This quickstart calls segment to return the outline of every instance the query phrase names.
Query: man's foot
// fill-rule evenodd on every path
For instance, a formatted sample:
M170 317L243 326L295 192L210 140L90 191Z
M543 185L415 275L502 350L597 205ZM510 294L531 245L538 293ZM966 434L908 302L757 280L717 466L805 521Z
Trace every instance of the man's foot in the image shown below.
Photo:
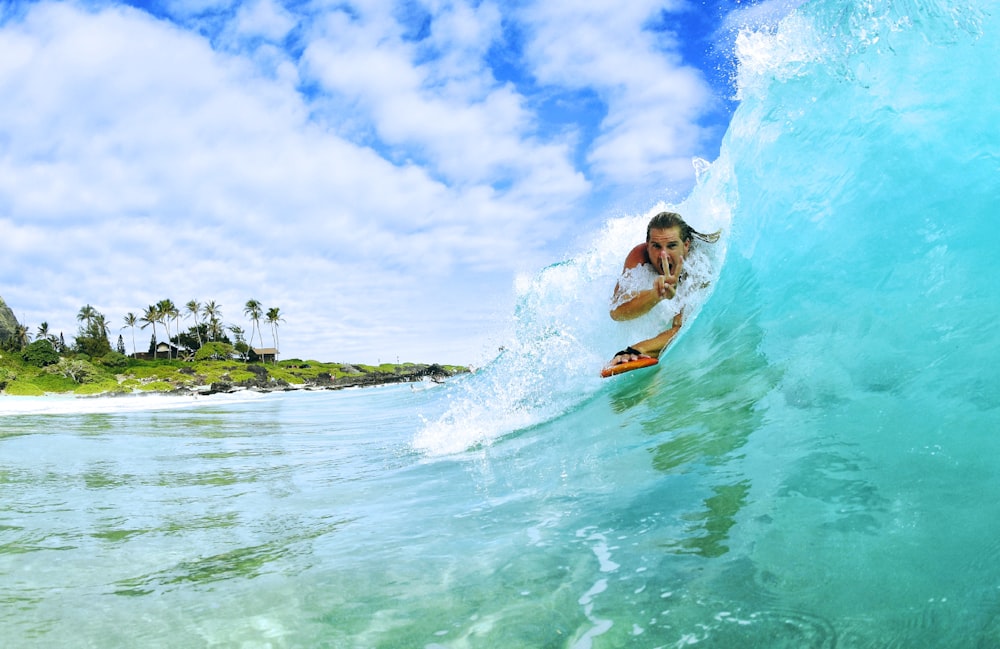
M617 365L628 362L637 360L641 358L650 358L650 356L630 346L625 349L616 353L609 366Z

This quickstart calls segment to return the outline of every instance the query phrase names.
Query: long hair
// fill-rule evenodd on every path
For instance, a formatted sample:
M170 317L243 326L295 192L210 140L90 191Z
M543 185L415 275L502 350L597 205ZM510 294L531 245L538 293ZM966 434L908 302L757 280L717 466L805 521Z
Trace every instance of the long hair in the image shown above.
M650 231L653 229L667 229L675 227L679 228L682 241L689 242L695 238L708 243L713 243L717 242L721 235L721 230L707 234L696 231L684 221L683 217L677 213L665 211L657 214L650 221L647 227L647 241L649 241Z

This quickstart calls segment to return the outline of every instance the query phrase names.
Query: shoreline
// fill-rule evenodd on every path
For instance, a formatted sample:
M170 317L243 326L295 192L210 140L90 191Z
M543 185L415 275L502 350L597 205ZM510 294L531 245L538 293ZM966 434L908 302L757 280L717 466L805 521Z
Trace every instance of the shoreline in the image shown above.
M442 383L447 379L471 371L463 366L444 366L436 363L371 366L346 364L293 361L285 365L268 366L261 364L237 364L211 360L208 365L173 367L161 365L157 371L148 372L128 371L116 374L108 373L101 380L82 381L66 387L34 384L29 377L18 385L12 380L0 382L0 397L43 397L47 396L106 397L148 394L205 396L249 391L263 393L309 390L337 390L359 387L372 387L403 383L427 382Z
M223 394L245 391L265 393L274 392L336 390L358 387L373 387L392 384L421 382L427 380L436 383L442 383L448 378L467 371L451 371L437 364L408 366L405 372L397 369L394 373L376 372L362 372L334 378L327 374L322 374L315 378L307 379L301 384L292 384L287 381L273 377L249 379L238 382L217 381L207 385L179 387L173 390L162 391L166 394L185 394L200 395Z

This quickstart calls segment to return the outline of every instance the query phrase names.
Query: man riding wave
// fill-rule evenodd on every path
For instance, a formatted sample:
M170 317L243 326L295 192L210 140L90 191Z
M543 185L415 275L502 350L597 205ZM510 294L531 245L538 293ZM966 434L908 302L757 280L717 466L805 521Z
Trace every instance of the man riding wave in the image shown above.
M621 278L616 284L612 298L611 318L617 321L631 320L645 315L662 301L676 299L679 284L685 280L684 263L694 239L710 243L718 241L721 232L703 234L690 227L679 214L672 212L661 212L654 216L648 224L645 243L636 245L628 254L625 260ZM673 317L672 327L651 338L637 342L616 354L608 367L644 358L657 358L678 333L683 323L683 310ZM654 274L652 286L645 288L636 287L633 278L635 271L644 266Z

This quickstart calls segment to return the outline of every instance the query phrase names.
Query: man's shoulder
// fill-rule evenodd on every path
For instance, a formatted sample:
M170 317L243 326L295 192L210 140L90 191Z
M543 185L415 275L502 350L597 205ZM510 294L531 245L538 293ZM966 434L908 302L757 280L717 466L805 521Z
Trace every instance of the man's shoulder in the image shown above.
M625 261L625 268L633 268L649 262L648 256L645 243L642 243L635 246L628 254Z

